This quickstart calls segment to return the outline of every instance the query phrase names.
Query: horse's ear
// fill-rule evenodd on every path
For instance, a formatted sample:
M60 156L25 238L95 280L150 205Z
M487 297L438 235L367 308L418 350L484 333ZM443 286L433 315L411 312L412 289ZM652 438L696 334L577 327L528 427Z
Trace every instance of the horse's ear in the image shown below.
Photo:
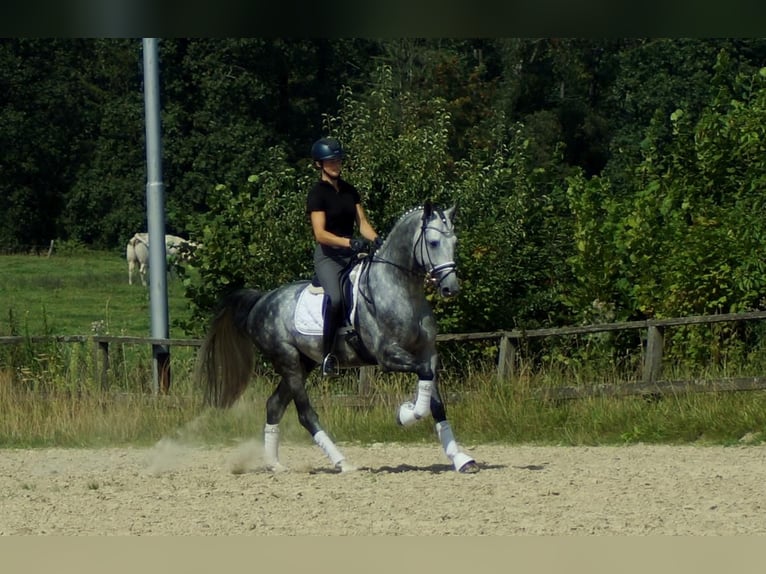
M423 210L423 220L424 222L428 221L431 217L433 212L433 206L430 200L428 200L424 203Z
M457 207L458 206L454 205L453 206L446 210L445 214L447 218L449 221L454 222L455 217L457 212Z

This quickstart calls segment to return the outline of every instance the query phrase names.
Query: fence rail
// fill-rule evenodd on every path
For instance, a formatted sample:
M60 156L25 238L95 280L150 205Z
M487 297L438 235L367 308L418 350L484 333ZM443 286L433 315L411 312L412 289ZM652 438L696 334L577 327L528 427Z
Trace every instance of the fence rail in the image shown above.
M766 310L744 313L735 313L598 324L525 330L521 329L437 335L437 342L489 340L499 340L499 350L497 363L497 376L499 380L507 380L513 376L521 342L536 338L572 336L631 330L646 330L646 344L640 382L615 385L599 385L556 388L546 391L546 396L558 399L582 398L597 395L623 396L630 395L653 395L683 392L737 391L766 389L766 377L744 377L722 380L661 381L665 329L669 327L758 320L766 319ZM0 345L16 345L28 343L60 342L65 343L85 343L92 340L98 353L94 364L97 371L94 375L106 388L110 364L109 353L111 344L121 344L200 347L203 339L172 339L130 336L108 336L102 335L76 336L10 336L0 337ZM370 368L360 368L359 394L367 394L370 389Z

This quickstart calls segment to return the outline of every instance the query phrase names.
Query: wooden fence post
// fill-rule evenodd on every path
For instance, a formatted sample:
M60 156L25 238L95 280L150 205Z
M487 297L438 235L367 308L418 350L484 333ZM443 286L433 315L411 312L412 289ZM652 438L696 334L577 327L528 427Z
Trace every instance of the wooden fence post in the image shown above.
M103 390L107 390L109 385L108 380L108 371L110 367L109 356L109 342L102 340L98 342L101 358L101 373L100 371L101 386Z
M155 389L155 393L168 394L171 382L171 367L169 347L163 347L162 349L154 353L154 357L157 370L157 388Z
M646 351L643 369L643 383L653 383L660 379L662 368L662 359L664 340L663 328L655 325L649 325L647 335Z
M498 380L503 381L507 380L514 375L515 362L516 358L516 346L510 341L510 337L504 334L501 338L499 347L498 368L497 374Z
M366 395L370 394L372 385L372 377L373 371L375 367L370 366L359 368L359 375L357 391L359 395Z

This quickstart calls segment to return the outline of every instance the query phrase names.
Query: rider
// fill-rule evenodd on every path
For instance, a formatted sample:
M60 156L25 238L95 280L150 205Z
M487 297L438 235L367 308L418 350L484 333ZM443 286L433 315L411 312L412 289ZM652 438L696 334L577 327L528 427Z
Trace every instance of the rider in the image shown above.
M354 224L358 226L360 235L378 247L382 241L368 220L362 206L360 194L355 187L340 177L344 152L340 142L333 138L321 138L312 145L311 154L315 168L320 171L320 179L308 192L307 207L313 232L317 244L314 251L314 267L317 278L328 298L324 310L323 352L322 373L326 376L336 374L338 366L337 358L332 354L337 330L342 320L342 297L340 283L341 273L355 255L365 247L364 239L353 238Z

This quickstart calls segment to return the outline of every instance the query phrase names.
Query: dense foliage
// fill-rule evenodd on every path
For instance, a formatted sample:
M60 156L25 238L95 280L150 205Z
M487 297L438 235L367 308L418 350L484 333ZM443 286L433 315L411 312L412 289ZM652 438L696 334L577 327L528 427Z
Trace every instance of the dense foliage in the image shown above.
M384 235L402 212L429 199L458 206L460 223L459 262L464 294L455 302L434 301L442 330L465 331L762 309L766 284L762 211L765 188L766 41L729 39L169 39L160 42L164 168L168 231L189 236L204 245L195 255L195 271L183 277L196 316L185 328L195 334L218 296L240 284L267 288L311 274L311 241L304 196L315 176L307 156L311 142L322 134L339 136L350 153L344 175L362 191L371 221ZM138 40L85 40L3 39L0 50L0 249L15 250L56 240L119 251L131 233L145 229L145 176L141 44ZM691 356L711 343L742 341L739 333L721 328L688 348Z

